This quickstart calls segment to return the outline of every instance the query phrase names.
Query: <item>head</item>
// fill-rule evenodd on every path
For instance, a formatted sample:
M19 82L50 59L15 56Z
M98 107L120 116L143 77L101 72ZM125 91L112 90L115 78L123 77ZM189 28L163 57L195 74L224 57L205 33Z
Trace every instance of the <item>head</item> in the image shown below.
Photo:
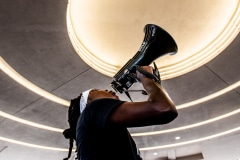
M84 91L82 94L80 101L80 108L81 112L84 110L87 104L94 100L105 98L119 99L119 98L116 94L115 92L107 90L93 89L89 89L91 90Z
M93 89L89 92L88 100L88 104L89 103L94 100L99 99L106 98L119 99L119 98L116 94L115 92L107 90Z

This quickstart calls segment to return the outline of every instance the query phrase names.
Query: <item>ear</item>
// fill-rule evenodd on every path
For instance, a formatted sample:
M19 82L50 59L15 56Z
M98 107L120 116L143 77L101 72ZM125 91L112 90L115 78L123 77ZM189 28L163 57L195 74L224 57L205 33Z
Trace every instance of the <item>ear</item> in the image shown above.
M88 96L87 104L89 104L93 99L93 94L92 96L91 91Z

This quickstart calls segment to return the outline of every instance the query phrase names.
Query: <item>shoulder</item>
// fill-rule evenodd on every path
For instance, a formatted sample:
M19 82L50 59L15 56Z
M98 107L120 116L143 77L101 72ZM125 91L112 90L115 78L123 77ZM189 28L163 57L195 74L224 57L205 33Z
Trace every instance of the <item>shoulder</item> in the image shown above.
M109 119L109 118L114 111L119 106L124 103L124 101L112 99L107 98L101 99L95 100L88 104L84 111L83 110L82 117L85 121L86 122L97 125L98 127L103 128L107 123Z
M85 112L93 112L91 113L95 112L99 113L102 112L107 113L105 112L110 112L119 106L124 103L124 101L113 99L108 98L105 98L101 99L95 100L88 104L85 110L87 111Z
M117 106L125 102L125 101L118 100L109 98L102 98L104 99L99 99L95 100L88 104L88 107L93 106L100 106L98 107L104 106L102 107L107 106Z

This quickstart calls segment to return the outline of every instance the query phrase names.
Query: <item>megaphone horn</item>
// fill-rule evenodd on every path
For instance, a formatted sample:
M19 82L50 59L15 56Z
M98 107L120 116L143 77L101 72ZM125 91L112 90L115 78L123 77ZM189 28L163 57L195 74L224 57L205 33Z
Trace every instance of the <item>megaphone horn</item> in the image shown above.
M136 78L134 78L133 74L135 74L136 70L135 66L145 66L149 65L156 59L166 54L170 54L172 55L176 54L178 50L177 45L175 41L169 33L160 27L156 25L152 24L149 24L145 25L144 30L145 34L144 39L137 53L115 74L114 79L111 84L110 84L113 89L117 92L123 93L124 91L126 93L129 88L136 82Z

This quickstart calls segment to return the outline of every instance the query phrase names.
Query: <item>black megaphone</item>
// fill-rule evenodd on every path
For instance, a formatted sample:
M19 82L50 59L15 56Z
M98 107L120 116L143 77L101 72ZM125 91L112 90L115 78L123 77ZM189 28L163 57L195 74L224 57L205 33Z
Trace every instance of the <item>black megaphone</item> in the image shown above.
M177 53L178 49L177 45L175 41L169 33L160 27L156 25L152 24L147 24L144 28L145 36L143 41L137 53L117 72L113 78L113 80L110 85L115 91L121 93L125 92L128 96L128 90L136 81L137 83L136 76L136 66L146 66L150 65L153 61L162 56L166 54L168 54L173 55Z

